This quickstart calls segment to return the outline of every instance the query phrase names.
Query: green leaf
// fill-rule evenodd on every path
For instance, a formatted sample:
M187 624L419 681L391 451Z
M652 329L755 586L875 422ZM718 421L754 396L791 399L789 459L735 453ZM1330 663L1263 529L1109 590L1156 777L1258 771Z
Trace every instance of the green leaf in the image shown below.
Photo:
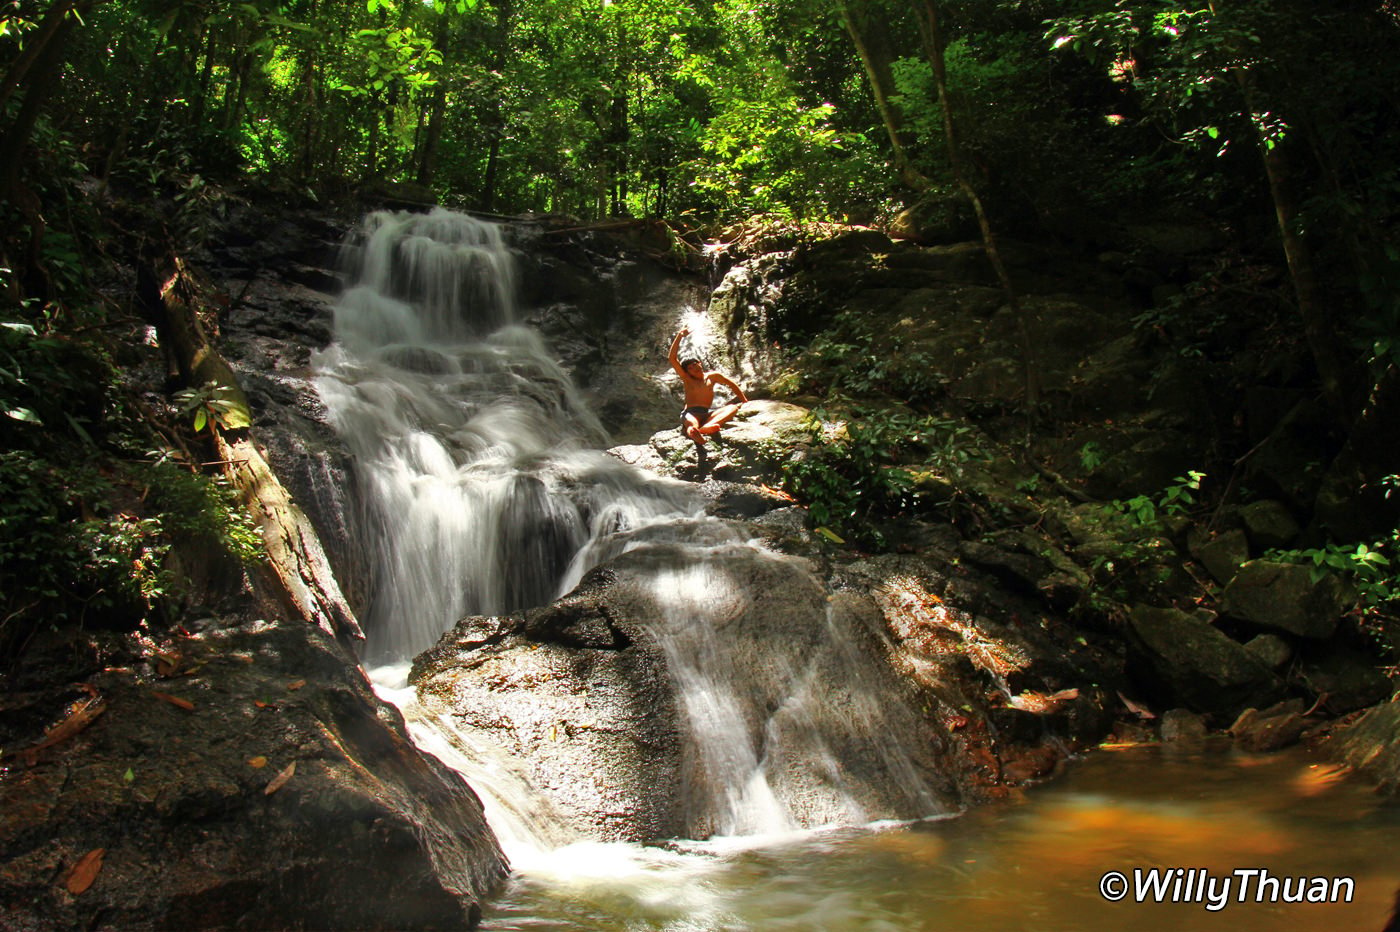
M206 408L201 407L195 412L194 425L194 429L197 433L203 430L207 423L208 419L208 412Z
M133 782L136 777L132 768L128 767L124 774L122 779L126 782L129 783Z
M844 544L845 540L828 528L823 526L815 528L815 531L823 537L832 542L839 544Z
M247 406L235 403L225 403L227 409L219 413L219 424L226 429L231 430L245 429L251 426L251 416Z
M96 448L96 444L85 428L70 414L65 412L64 416L74 431L85 444L90 447Z
M42 425L43 421L32 409L20 407L5 411L6 415L14 420Z

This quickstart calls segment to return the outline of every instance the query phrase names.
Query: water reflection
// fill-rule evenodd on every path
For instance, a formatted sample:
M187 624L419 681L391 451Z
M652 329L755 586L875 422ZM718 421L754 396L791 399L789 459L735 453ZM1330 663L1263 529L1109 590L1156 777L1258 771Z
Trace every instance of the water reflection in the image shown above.
M1384 924L1400 874L1394 841L1400 822L1400 807L1378 797L1357 779L1336 779L1325 764L1300 751L1270 756L1243 755L1221 745L1198 745L1192 752L1152 747L1099 753L1076 764L1062 780L1030 791L1020 802L979 809L957 818L900 825L870 826L773 838L687 843L669 849L592 845L559 850L521 874L488 914L483 928L497 930L822 930L864 932L979 930L1015 932L1094 932L1098 930L1379 930ZM1191 902L1161 903L1105 902L1098 890L1103 873L1118 869L1131 878L1134 869L1196 869L1194 877L1233 878L1231 901L1218 911L1178 886ZM1237 901L1238 870L1257 868L1279 878L1353 877L1354 894L1350 903L1281 903Z

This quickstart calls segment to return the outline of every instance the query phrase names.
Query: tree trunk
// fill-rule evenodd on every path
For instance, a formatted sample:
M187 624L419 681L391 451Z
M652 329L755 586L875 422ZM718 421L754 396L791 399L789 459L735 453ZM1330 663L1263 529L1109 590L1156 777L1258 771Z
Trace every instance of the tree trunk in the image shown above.
M191 126L197 133L203 126L208 94L211 84L213 65L216 47L215 30L211 28L206 31L206 37L203 65L198 82L198 88L192 109Z
M501 142L499 132L493 131L488 150L487 164L483 177L482 185L477 200L480 210L490 212L493 208Z
M251 428L228 429L216 424L210 426L225 477L240 492L261 531L275 589L288 609L348 644L364 638L357 619L343 595L313 526L275 475L252 436ZM212 383L235 406L247 411L249 405L233 371L209 340L199 317L207 291L178 257L164 256L143 262L139 272L142 303L185 383L196 388Z
M943 41L936 7L932 0L920 0L919 14L920 30L926 54L933 71L938 98L943 117L945 140L950 168L956 183L970 202L977 218L986 254L994 270L1016 322L1020 344L1024 397L1028 415L1032 417L1039 400L1039 377L1027 313L1020 301L998 249L996 238L979 195L969 179L961 154L957 132L947 88Z
M609 139L611 178L611 205L610 214L615 217L622 216L626 209L628 160L627 145L630 135L627 119L628 115L628 105L626 89L615 90L610 107L610 120Z
M376 178L378 169L378 151L382 108L377 94L371 99L370 114L370 125L369 148L367 159L367 169L363 177L367 179Z
M224 129L230 131L237 130L241 121L247 98L247 87L253 62L253 53L245 51L238 56L236 72L233 79L228 86L225 98Z
M896 170L904 184L917 191L928 190L929 180L914 168L908 154L902 127L902 119L888 98L893 83L887 48L868 41L862 25L870 26L869 22L859 23L851 8L851 0L841 0L839 7L842 21L853 42L866 74L883 124L890 141Z
M1297 226L1297 207L1289 182L1288 158L1280 144L1266 137L1254 115L1262 112L1252 75L1243 66L1232 66L1230 71L1239 89L1251 123L1254 127L1290 277L1298 305L1301 321L1318 374L1322 391L1333 411L1347 419L1356 408L1348 400L1359 394L1351 379L1345 353L1337 336L1337 328L1321 295L1311 253ZM1218 16L1219 0L1207 0L1212 16Z
M44 53L49 45L68 23L67 15L75 8L76 0L60 0L50 7L34 34L26 38L22 51L11 66L0 86L0 113L4 112L10 98L20 85L29 71Z
M487 163L477 201L480 209L489 212L494 204L504 123L504 115L499 95L493 95L483 122L486 126L488 135L488 152ZM510 25L513 12L512 0L492 0L496 10L496 15L491 62L491 69L498 74L503 71L509 52Z
M55 18L52 9L40 29L42 36L29 40L37 46L34 57L22 64L18 60L6 78L6 98L23 83L26 88L23 102L13 122L6 128L0 144L0 199L9 200L18 189L23 156L40 113L51 91L59 79L68 37L76 21L66 14L74 9L80 16L93 6L93 0L84 0L76 5L65 0L53 9L63 8L63 14Z
M421 148L417 176L418 183L426 187L431 186L435 173L437 152L445 120L446 98L446 90L440 79L433 96L430 112Z
M435 174L437 153L443 130L447 99L446 73L451 64L455 62L456 47L449 17L444 14L440 18L434 38L434 45L443 57L443 72L438 75L433 91L424 133L418 155L417 174L418 184L430 187Z
M300 105L303 110L301 133L300 156L297 160L301 176L308 180L313 179L316 156L316 149L319 133L322 98L319 79L320 69L318 49L314 46L304 51L306 57L301 63L301 74L300 78L301 96Z

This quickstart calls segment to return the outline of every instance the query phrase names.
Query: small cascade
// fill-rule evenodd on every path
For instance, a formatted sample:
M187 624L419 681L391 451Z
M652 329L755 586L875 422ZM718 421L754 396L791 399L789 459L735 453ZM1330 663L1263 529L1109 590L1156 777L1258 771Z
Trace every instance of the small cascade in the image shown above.
M936 760L927 751L928 729L906 701L874 638L855 614L834 607L803 561L763 549L755 543L701 531L693 523L684 527L689 545L640 547L634 559L613 565L618 576L632 576L638 614L664 653L694 758L685 765L685 822L707 836L774 836L819 826L859 824L875 819L921 817L946 809L930 780ZM905 747L925 748L914 756Z
M692 808L713 808L714 832L724 836L781 833L798 827L768 781L763 759L734 686L739 679L717 625L724 619L743 610L744 594L734 590L704 560L681 567L660 570L654 580L658 592L669 594L663 601L658 633L697 749L698 766L690 778L703 777L707 786L691 802ZM692 812L691 823L705 824L703 815Z

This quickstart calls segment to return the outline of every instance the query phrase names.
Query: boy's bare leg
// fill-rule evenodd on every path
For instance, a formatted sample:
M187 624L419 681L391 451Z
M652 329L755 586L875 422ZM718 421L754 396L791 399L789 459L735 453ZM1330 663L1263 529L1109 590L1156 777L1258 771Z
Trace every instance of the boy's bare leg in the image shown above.
M713 413L706 423L698 428L701 434L716 434L724 424L735 416L740 408L740 404L730 404Z
M686 436L698 445L703 445L706 441L702 428L695 416L688 414L684 416L686 425L685 432Z

